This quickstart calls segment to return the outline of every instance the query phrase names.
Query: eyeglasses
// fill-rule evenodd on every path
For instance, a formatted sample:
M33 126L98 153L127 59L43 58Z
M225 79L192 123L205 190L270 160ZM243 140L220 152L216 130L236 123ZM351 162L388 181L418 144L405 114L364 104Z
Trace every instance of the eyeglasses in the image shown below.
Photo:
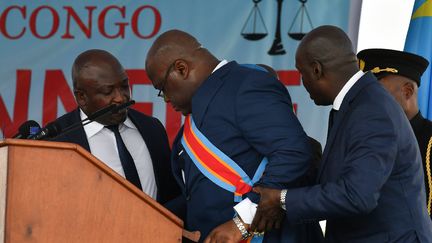
M166 96L163 91L167 82L167 80L171 71L171 70L174 66L175 62L173 62L168 68L164 76L164 78L162 82L161 81L162 85L161 88L160 88L157 96L160 97L164 98L165 100Z

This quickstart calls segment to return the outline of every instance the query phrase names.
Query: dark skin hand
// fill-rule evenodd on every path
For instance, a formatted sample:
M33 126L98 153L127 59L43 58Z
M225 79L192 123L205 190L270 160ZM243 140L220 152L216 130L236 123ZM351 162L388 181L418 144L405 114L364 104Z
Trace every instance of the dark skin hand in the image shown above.
M253 191L259 194L261 198L259 203L257 209L255 216L251 225L251 230L254 232L261 232L268 231L274 228L279 229L283 219L285 215L285 211L280 207L280 194L281 190L261 187L257 187L253 188Z
M240 241L242 237L241 233L235 224L233 220L231 220L219 226L212 230L205 240L204 243L214 243L219 242L232 243L236 243ZM245 224L245 227L248 228L248 225Z

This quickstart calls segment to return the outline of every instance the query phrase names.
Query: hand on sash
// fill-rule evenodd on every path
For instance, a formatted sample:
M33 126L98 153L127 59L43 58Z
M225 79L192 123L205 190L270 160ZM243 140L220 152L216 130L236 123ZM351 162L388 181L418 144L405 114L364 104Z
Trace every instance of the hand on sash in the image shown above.
M268 231L274 228L279 229L283 219L285 215L285 211L281 207L280 196L281 190L261 187L256 187L252 190L260 195L260 199L255 216L252 222L251 227L251 231L256 232L261 232Z

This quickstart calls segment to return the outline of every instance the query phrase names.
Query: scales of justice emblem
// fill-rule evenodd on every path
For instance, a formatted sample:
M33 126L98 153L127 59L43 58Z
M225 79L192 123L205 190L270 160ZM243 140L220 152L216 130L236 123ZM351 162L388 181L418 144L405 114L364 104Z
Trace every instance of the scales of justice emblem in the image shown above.
M254 5L243 26L241 31L241 35L247 40L252 41L256 41L260 40L264 38L268 35L268 31L266 26L260 9L258 4L263 0L252 0ZM312 21L306 7L307 0L299 0L300 6L296 13L288 31L288 36L293 39L299 41L307 34L306 30L305 25L309 24L309 30L313 29ZM277 0L277 17L276 22L274 39L273 43L268 52L269 55L282 55L286 54L282 43L281 34L281 19L282 5L284 0ZM304 22L306 17L307 23Z

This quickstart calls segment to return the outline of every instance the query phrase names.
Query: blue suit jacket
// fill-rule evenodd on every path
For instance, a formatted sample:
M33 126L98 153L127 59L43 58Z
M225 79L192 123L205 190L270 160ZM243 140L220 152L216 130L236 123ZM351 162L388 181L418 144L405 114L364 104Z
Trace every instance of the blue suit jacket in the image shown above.
M144 140L149 150L152 160L157 188L157 201L160 203L164 203L176 197L180 194L180 190L173 177L170 162L170 150L166 133L164 128L160 121L155 118L151 117L132 109L128 109L128 116L137 128ZM53 141L71 142L80 145L88 151L91 152L87 138L83 127L81 127L75 131L56 137ZM67 127L81 121L79 108L60 117L55 122L60 125L63 131Z
M394 99L384 90L371 73L366 73L347 93L335 118L333 127L329 134L322 161L318 178L320 185L304 188L289 190L286 196L287 220L291 222L296 222L314 219L327 219L326 242L432 242L432 225L426 210L424 181L420 154L415 137L406 116Z
M292 110L291 100L285 87L276 79L265 72L241 66L233 61L223 66L208 77L194 94L192 101L192 116L198 129L217 147L232 159L252 178L261 160L266 156L269 161L264 174L258 184L264 185L275 188L298 186L296 179L305 173L310 163L311 157L311 149L306 135ZM193 163L184 150L180 142L182 129L173 145L173 172L182 189L186 212L185 218L185 228L189 230L200 230L202 241L212 229L232 219L235 213L234 207L234 194L219 187L203 175ZM249 192L249 197L255 200L257 196ZM295 238L294 231L287 235L287 237ZM185 184L182 178L181 169L185 174Z

